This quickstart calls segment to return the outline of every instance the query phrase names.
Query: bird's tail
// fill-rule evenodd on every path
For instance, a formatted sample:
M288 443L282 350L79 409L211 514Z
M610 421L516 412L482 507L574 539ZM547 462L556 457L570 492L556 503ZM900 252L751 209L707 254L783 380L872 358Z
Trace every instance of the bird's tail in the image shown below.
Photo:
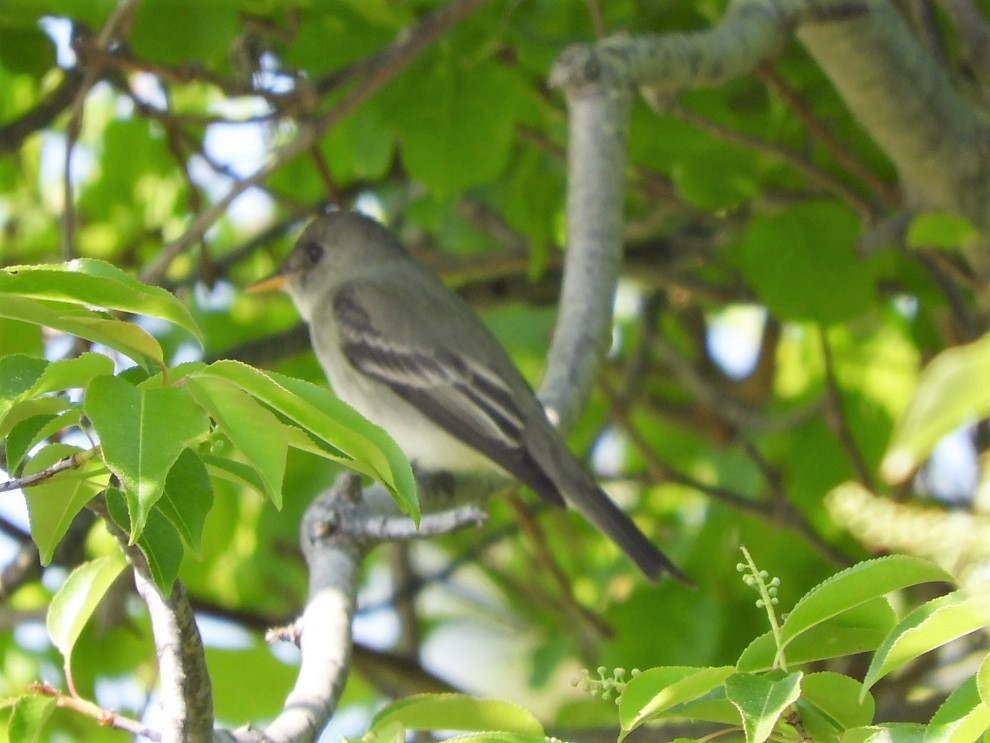
M608 537L636 564L646 577L655 582L666 572L689 587L693 585L689 578L652 542L644 535L634 523L594 481L560 441L563 451L542 451L546 458L540 464L546 479L542 484L544 488L551 483L556 489L555 493L539 493L552 501L561 496L601 532Z

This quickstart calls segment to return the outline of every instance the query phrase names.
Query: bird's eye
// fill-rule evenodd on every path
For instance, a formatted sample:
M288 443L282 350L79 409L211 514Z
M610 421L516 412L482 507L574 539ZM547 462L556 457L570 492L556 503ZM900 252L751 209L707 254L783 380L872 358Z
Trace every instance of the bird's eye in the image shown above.
M304 245L304 251L307 259L310 265L316 265L323 257L324 253L324 249L320 244L313 242L309 242Z

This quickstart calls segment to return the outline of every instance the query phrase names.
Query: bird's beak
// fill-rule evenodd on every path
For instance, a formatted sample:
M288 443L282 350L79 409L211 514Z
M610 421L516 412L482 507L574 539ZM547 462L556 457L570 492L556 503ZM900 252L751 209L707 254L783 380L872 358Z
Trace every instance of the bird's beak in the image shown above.
M264 279L249 286L246 290L249 293L257 293L268 292L283 289L286 282L291 278L292 274L282 273L278 273L266 279Z

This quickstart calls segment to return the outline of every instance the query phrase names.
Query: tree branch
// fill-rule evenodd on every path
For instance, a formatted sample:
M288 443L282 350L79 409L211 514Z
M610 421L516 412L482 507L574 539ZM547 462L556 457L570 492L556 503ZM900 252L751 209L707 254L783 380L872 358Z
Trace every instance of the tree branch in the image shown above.
M196 217L182 236L164 246L158 256L143 269L139 277L144 283L157 284L175 259L202 238L206 232L226 211L235 198L248 189L263 182L286 163L313 147L329 129L338 123L392 79L420 53L430 46L449 28L489 0L456 0L425 17L413 30L403 34L397 42L374 57L365 70L365 80L313 123L300 122L300 128L296 138L274 153L268 161L252 174L234 184L226 194Z
M987 129L979 123L970 106L957 94L946 71L932 61L889 0L864 0L867 13L839 22L805 24L796 33L835 86L856 119L885 152L897 169L908 209L938 210L959 213L982 226L990 225L990 168Z

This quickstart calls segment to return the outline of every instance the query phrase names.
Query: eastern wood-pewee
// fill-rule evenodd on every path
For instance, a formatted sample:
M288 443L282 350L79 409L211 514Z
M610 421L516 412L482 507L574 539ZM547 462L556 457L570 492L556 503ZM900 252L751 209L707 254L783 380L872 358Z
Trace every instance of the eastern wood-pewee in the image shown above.
M276 277L256 288L285 288L308 325L316 354L336 394L391 435L418 469L425 471L468 472L500 468L555 505L567 501L620 548L653 581L665 571L686 582L690 582L608 497L571 453L531 389L494 336L469 306L413 260L399 241L380 223L354 212L336 212L317 218L303 233Z

